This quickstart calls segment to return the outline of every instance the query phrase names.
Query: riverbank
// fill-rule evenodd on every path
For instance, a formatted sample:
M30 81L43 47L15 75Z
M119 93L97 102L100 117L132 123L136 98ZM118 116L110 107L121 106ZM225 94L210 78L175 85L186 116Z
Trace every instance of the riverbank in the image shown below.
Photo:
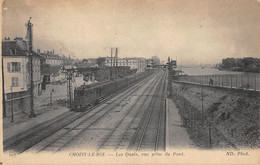
M187 131L191 139L199 148L227 148L231 147L240 148L246 147L255 148L259 148L259 123L260 101L260 95L254 95L244 92L223 90L212 87L203 87L203 90L200 86L178 83L173 83L173 100L178 107L183 121Z
M185 74L190 75L200 75L198 76L205 75L222 75L239 74L249 74L246 72L240 72L236 71L236 72L224 70L219 70L215 68L203 68L203 69L200 67L184 67L180 68L177 68L178 70L182 70ZM253 73L256 74L258 73Z
M216 68L220 71L224 71L233 72L238 72L253 73L260 73L260 69L258 68L252 70L235 67L231 67L233 68L226 68L228 69L220 68Z

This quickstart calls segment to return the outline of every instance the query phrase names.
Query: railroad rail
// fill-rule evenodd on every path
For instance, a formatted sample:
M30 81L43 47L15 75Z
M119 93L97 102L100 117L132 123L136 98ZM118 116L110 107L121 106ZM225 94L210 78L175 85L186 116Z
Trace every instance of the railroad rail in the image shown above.
M78 120L74 122L67 126L66 126L65 130L61 130L55 133L54 137L52 137L49 139L47 139L47 146L45 141L44 144L38 146L42 146L40 148L36 147L31 149L34 150L37 148L37 152L48 151L57 152L64 149L68 144L83 132L85 131L92 126L97 122L102 119L117 106L117 105L139 89L139 84L137 87L128 92L118 100L112 104L108 104L107 106L102 108L96 112L90 113L85 117Z
M140 122L134 135L132 138L128 148L130 150L143 150L147 149L151 150L165 150L165 111L163 97L164 94L166 77L164 72L164 78L160 82L156 89L156 91L157 95L154 95L151 100L149 108L145 110L145 115L142 116L141 122Z
M21 153L25 151L40 142L49 137L55 133L59 132L60 134L61 132L60 137L67 133L67 132L72 130L72 127L67 127L71 124L75 124L75 122L79 122L88 119L91 115L89 114L95 113L91 116L94 116L94 114L97 114L102 111L102 107L98 112L91 112L97 107L101 105L98 105L91 107L88 111L84 112L69 112L63 115L56 119L47 122L42 124L42 126L35 128L29 133L25 133L25 135L21 134L19 139L19 136L15 137L4 142L4 151L10 151L10 150L14 151L18 153ZM134 91L138 90L140 84L144 83L148 80L155 75L151 75L147 77L132 85L129 89L125 90L125 89L117 93L119 95L115 97L117 97L119 101L124 99L128 95L124 95L130 91L134 92ZM114 94L114 95L109 97L105 100L103 100L103 102L108 101L106 100L110 99L116 95ZM48 147L44 146L44 147L38 150L38 151L42 151ZM105 107L111 106L109 105L105 105ZM60 132L59 131L59 130L64 130ZM105 114L104 112L103 115ZM68 131L63 131L66 130Z
M131 140L127 140L124 139L129 129L131 130L131 125L132 127L135 120L138 116L142 116L144 112L142 108L146 105L143 103L149 102L150 98L151 100L152 95L155 91L154 86L158 86L159 80L164 76L160 75L151 83L149 87L145 89L144 94L138 97L139 103L138 101L129 108L127 112L124 116L116 125L113 130L111 130L99 145L98 150L111 149L118 150L116 149L121 149L130 145L126 142ZM129 133L128 139L129 139L130 135L131 136ZM137 105L140 104L142 105Z

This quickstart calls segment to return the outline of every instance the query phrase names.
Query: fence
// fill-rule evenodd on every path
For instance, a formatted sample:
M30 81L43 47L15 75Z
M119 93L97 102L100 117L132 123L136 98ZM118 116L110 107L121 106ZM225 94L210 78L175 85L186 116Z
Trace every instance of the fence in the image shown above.
M234 74L232 75L213 75L193 76L179 76L178 79L180 81L193 83L205 85L210 85L224 87L234 88L246 90L251 90L260 91L260 74L244 74L238 75Z

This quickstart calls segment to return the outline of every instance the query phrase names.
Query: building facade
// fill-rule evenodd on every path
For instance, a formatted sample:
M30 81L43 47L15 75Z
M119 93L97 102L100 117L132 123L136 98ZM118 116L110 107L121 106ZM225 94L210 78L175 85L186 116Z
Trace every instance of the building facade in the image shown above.
M152 58L153 64L154 66L159 65L161 64L160 60L157 56L153 56Z
M18 92L27 91L30 87L30 80L29 59L29 52L26 48L26 47L21 47L17 42L17 40L11 41L6 41L6 40L2 42L2 52L3 66L5 82L4 86L5 92L5 93ZM41 94L41 56L39 55L35 52L33 52L33 68L34 96L37 96ZM20 39L19 41L21 43L22 43ZM22 44L24 45L26 46L26 44ZM26 43L26 41L23 42Z
M10 39L7 39L2 42L2 54L3 84L3 96L5 99L4 106L5 104L4 117L11 115L11 112L16 113L29 112L30 108L30 94L29 90L31 85L30 84L30 77L29 56L29 52L26 48L26 41L22 41L20 37L19 40L10 41ZM33 53L33 92L35 97L41 94L41 88L42 90L41 81L41 56L34 52Z
M137 73L143 72L145 71L147 66L146 61L146 59L144 58L139 58L133 57L135 58L118 58L117 62L117 66L129 66L131 70L132 69L136 69L137 71ZM112 64L112 66L116 66L116 59L114 58L112 58L112 61L110 57L106 57L105 64L105 66L111 66L111 62Z
M46 52L42 53L41 54L40 49L37 49L37 53L41 55L44 59L44 63L47 64L51 66L56 66L63 65L64 63L64 59L58 55L55 55L54 53L54 49L51 53L51 51L47 51L47 54Z
M29 89L30 85L30 80L29 59L29 52L27 48L26 48L26 44L23 44L25 47L21 47L17 42L17 40L12 41L4 40L2 43L2 51L3 65L5 81L5 91L6 93L11 92L10 86L11 88L12 86L12 92L17 92L26 91ZM36 96L40 95L41 91L41 56L35 52L33 52L33 73L34 91L34 95ZM19 41L21 43L22 43L20 39ZM22 42L26 43L26 41Z

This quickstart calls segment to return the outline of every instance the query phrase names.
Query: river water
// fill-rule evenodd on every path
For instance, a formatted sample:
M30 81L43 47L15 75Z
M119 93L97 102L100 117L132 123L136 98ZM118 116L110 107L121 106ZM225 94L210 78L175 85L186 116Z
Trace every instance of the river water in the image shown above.
M217 69L211 68L205 68L203 69L199 67L191 67L189 68L183 67L181 68L177 68L178 70L182 70L185 74L190 75L228 75L232 74L232 75L236 74L241 75L247 74L251 74L255 75L255 73L258 77L260 74L260 73L256 73L240 72L226 71L222 71Z
M209 80L213 78L214 85L223 86L233 88L231 87L241 88L245 88L242 86L246 86L251 90L256 90L260 91L260 73L237 72L227 71L221 71L217 69L211 68L205 68L203 69L199 67L187 68L181 67L183 68L177 68L177 70L181 70L186 74L189 76L185 76L179 77L179 81L183 81L195 83L209 84Z

